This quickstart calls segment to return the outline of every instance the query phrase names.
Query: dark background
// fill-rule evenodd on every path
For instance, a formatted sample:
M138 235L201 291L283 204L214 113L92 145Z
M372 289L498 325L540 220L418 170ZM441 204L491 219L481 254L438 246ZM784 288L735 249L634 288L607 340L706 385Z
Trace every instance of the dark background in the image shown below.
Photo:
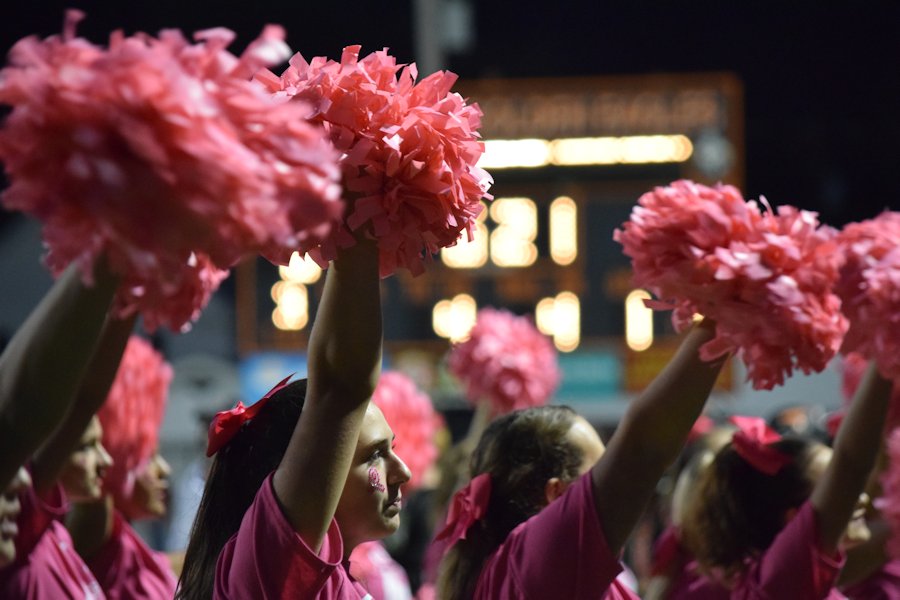
M900 1L808 2L681 2L560 0L555 2L472 0L473 42L467 51L447 54L446 66L464 78L499 77L581 76L662 72L734 71L742 80L745 88L746 134L746 197L767 196L773 204L791 204L820 212L822 220L834 225L872 216L885 207L900 208L900 10ZM232 50L239 53L267 22L285 25L290 46L308 57L323 54L337 59L344 44L361 43L364 52L387 47L403 62L415 60L413 1L405 0L329 3L257 1L201 2L163 0L156 2L18 2L1 10L0 47L5 52L16 40L28 34L48 35L60 31L64 8L74 5L88 13L78 32L98 44L115 28L155 32L166 26L189 31L215 26L229 27L239 34Z

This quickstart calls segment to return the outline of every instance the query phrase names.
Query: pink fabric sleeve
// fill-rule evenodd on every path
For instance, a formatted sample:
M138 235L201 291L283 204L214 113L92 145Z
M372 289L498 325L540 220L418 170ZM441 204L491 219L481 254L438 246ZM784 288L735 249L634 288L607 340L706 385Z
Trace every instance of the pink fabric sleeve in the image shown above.
M360 600L366 596L365 590L351 579L342 563L343 545L337 522L333 520L318 553L312 550L294 530L284 515L276 498L270 474L263 483L253 503L244 516L239 531L226 544L218 558L213 599L219 600L342 599Z
M817 524L812 505L807 501L796 515L778 535L760 559L751 565L746 575L735 588L732 595L733 599L770 599L813 600L843 598L834 588L836 578L843 565L844 557L841 553L827 555L819 549Z
M618 560L609 550L595 508L590 471L573 483L563 496L512 531L506 540L489 559L480 575L475 595L476 599L517 598L564 598L575 600L602 598L621 570Z
M116 512L110 538L97 554L85 561L99 583L109 600L153 600L174 597L177 581L166 556L150 549L118 512Z

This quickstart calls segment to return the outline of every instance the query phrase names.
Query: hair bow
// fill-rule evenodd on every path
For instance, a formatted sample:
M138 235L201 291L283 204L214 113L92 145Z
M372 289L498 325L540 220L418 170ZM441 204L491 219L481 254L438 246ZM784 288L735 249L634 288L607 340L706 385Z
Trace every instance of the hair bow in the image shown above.
M486 513L490 499L491 489L491 481L489 473L483 473L474 478L454 495L444 528L436 535L435 541L447 540L447 548L451 547L461 539L465 539L468 529Z
M791 457L770 445L782 439L779 433L768 426L764 419L758 417L740 416L732 416L729 421L737 426L738 430L732 435L732 443L736 452L756 469L767 475L775 475L786 465L791 462Z
M207 457L211 457L234 437L243 424L254 417L260 412L272 395L284 388L295 373L291 373L256 402L249 406L245 406L240 400L234 408L217 413L210 425L208 432L208 443L206 453Z

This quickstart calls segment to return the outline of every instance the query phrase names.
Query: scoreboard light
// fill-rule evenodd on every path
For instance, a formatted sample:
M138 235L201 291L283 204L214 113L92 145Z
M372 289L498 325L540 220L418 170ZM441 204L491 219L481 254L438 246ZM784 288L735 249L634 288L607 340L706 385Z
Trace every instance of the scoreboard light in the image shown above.
M653 328L653 311L645 306L644 300L652 298L646 290L634 290L627 295L625 302L625 336L628 347L635 351L644 351L652 345L654 337Z

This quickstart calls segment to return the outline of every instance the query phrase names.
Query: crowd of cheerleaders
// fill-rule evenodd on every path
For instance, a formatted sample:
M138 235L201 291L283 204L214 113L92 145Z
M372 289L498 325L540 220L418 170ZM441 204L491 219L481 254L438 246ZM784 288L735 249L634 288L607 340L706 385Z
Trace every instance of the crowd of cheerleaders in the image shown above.
M551 345L526 318L484 309L468 340L453 347L448 365L477 409L468 436L439 456L433 443L442 424L426 397L399 373L381 373L382 327L380 279L402 268L421 275L434 252L472 234L492 179L478 167L480 110L450 90L456 77L440 71L422 79L383 50L360 58L359 46L346 47L339 61L294 55L280 77L264 68L289 58L282 28L270 25L239 57L226 50L234 35L220 28L196 33L191 43L178 31L112 36L104 48L75 36L78 12L69 12L63 35L18 42L0 76L0 101L12 108L0 129L0 156L10 180L2 204L39 218L55 283L0 355L0 590L2 598L394 598L412 594L379 542L399 530L401 510L418 486L437 488L423 528L434 536L415 576L418 598L635 598L619 557L672 462L682 465L646 595L655 598L891 598L899 595L897 539L886 526L900 521L900 473L879 456L900 452L900 438L888 438L897 403L892 384L900 374L900 214L889 212L836 232L807 211L746 200L736 188L681 181L647 192L614 236L632 262L635 282L655 293L654 308L670 310L683 342L666 367L631 404L606 445L588 422L569 408L547 404L560 379ZM307 378L285 378L260 400L219 413L210 424L207 455L212 457L188 546L178 561L151 550L132 529L130 521L165 514L168 471L157 442L171 370L156 351L133 333L138 315L144 328L186 329L237 260L256 254L283 265L296 249L329 268L309 341ZM856 365L854 389L830 445L806 436L782 435L759 418L739 417L685 446L701 429L703 407L728 356L742 359L754 388L771 389L793 373L822 371L840 349ZM867 507L867 493L881 498L876 509Z

